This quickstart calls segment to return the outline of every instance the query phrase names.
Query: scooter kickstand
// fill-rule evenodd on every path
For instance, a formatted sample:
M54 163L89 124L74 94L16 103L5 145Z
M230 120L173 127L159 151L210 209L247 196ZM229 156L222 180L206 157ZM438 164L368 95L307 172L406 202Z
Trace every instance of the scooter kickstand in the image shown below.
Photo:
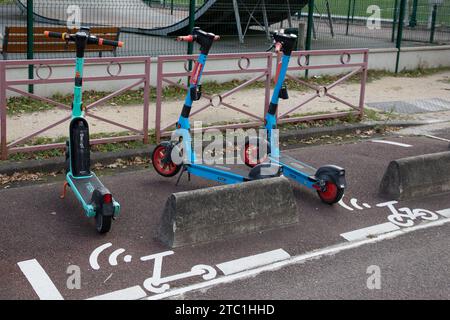
M64 182L63 189L63 191L61 195L60 194L60 199L64 199L66 195L67 190L68 182Z
M179 183L183 174L186 170L186 168L187 167L183 166L177 180L176 185L177 187Z

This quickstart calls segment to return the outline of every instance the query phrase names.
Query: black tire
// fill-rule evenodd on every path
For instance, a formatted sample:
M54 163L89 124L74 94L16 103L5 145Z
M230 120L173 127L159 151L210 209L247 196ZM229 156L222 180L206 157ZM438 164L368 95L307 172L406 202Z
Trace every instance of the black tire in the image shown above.
M110 231L112 223L112 216L105 216L100 212L98 212L95 217L96 225L96 229L98 233L103 234L104 234Z

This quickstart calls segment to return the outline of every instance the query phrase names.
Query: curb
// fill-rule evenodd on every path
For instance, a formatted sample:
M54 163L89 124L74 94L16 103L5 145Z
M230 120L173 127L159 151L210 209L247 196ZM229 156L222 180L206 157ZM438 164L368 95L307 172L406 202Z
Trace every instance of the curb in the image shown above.
M300 140L323 136L323 135L346 134L359 130L369 130L381 125L407 127L428 124L423 122L400 121L396 122L372 122L352 124L345 124L329 127L322 127L297 130L288 130L280 132L280 141L288 141L294 139ZM40 160L6 161L0 164L0 174L6 175L10 175L16 172L57 172L64 169L64 157L56 157L50 159ZM106 165L113 163L119 158L126 160L136 157L149 157L156 145L149 145L145 147L137 149L128 149L115 152L101 153L91 153L91 164L99 163Z

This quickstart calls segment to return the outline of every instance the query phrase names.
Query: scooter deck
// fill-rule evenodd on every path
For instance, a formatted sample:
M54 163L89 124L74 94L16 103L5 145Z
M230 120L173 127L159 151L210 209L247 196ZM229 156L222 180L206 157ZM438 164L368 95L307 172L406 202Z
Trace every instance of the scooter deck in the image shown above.
M249 175L251 169L244 165L234 164L214 164L210 165L206 164L193 164L188 167L188 171L196 175L198 175L208 179L219 181L223 183L234 183L246 181L253 180Z
M74 186L76 190L86 204L90 203L92 198L92 194L96 189L105 188L101 182L95 174L91 172L91 175L86 177L74 177L71 175L66 176L70 181L69 183Z
M283 154L281 154L278 161L280 165L284 166L288 166L292 169L302 172L305 175L310 176L314 176L316 173L317 169L306 164L290 156Z

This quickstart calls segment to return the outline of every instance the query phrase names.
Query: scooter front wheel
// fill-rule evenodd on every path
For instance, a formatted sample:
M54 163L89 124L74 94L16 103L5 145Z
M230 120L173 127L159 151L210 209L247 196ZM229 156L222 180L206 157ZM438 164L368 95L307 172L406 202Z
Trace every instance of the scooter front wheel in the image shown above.
M332 205L340 201L342 198L344 194L345 189L338 186L331 180L325 180L326 182L324 187L323 190L318 190L317 192L320 198L323 202L327 204Z
M106 216L101 213L101 212L98 212L95 217L96 225L96 230L101 234L103 234L109 232L111 228L112 222L112 216Z
M172 177L176 175L181 169L181 165L177 165L171 160L171 156L170 154L172 150L167 143L163 143L165 144L160 144L154 149L152 157L152 163L154 168L158 174L164 177Z
M259 144L260 146L260 140L258 139L255 144L249 141L246 141L244 149L244 161L245 165L251 168L253 168L257 165L261 164L267 160L267 153L266 154L262 156L258 153L260 153ZM270 152L267 147L266 151Z

